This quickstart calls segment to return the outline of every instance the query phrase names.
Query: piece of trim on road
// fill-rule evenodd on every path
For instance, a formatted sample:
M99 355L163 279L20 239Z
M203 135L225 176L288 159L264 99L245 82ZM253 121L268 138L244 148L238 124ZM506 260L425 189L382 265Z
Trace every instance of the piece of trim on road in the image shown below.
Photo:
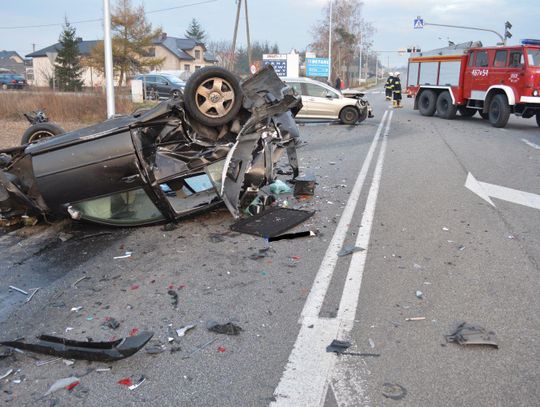
M538 145L524 138L522 138L521 141L522 141L527 145L535 149L540 150L540 145Z

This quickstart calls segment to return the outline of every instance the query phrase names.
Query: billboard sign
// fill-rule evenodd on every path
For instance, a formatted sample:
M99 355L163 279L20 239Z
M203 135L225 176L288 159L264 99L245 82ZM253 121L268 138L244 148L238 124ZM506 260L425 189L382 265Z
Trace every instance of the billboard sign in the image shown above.
M306 76L311 77L327 77L329 73L329 58L306 58Z

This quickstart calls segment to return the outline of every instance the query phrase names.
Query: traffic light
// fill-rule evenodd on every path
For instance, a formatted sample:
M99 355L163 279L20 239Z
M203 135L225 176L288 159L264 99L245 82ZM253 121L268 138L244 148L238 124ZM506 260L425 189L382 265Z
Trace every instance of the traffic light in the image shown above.
M508 21L506 21L505 24L505 36L504 34L505 39L510 38L512 37L512 33L509 31L512 27L512 24Z

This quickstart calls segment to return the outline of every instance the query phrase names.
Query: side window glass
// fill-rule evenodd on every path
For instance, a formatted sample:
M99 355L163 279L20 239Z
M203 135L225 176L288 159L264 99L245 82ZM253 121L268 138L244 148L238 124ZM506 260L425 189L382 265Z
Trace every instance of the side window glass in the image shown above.
M157 77L157 82L160 84L166 85L168 83L166 79L162 77Z
M488 62L488 55L487 51L480 51L476 53L476 61L475 66L478 67L488 67L489 63Z
M306 83L306 94L307 96L324 98L327 94L327 90L324 88L320 86L308 83L307 85Z
M521 51L512 51L514 52L510 52L510 57L508 62L508 66L514 68L518 68L523 66L524 62L524 60L523 55Z
M469 58L468 65L470 67L474 66L474 61L476 53L472 53L471 51Z
M287 82L287 83L293 91L295 95L302 95L301 84L299 83L291 82Z
M499 50L501 51L497 51L495 55L493 66L497 68L498 67L504 67L506 66L507 52L506 50Z
M119 225L134 225L144 223L149 223L163 219L163 216L150 199L143 189L136 190L119 193L108 196L82 202L72 205L76 210L80 211L85 219Z

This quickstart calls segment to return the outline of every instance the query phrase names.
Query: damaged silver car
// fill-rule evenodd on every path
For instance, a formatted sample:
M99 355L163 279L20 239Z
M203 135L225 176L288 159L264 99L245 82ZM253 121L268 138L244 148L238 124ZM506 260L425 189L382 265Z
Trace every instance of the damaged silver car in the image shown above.
M240 84L237 78L227 70L211 66L197 71L188 81L184 94L159 104L149 110L109 120L102 123L23 146L0 150L0 219L11 219L26 215L65 216L109 225L132 226L172 221L224 203L235 218L257 197L261 188L275 180L275 162L286 152L295 178L298 174L296 151L299 133L293 117L302 107L301 100L280 80L270 66Z

